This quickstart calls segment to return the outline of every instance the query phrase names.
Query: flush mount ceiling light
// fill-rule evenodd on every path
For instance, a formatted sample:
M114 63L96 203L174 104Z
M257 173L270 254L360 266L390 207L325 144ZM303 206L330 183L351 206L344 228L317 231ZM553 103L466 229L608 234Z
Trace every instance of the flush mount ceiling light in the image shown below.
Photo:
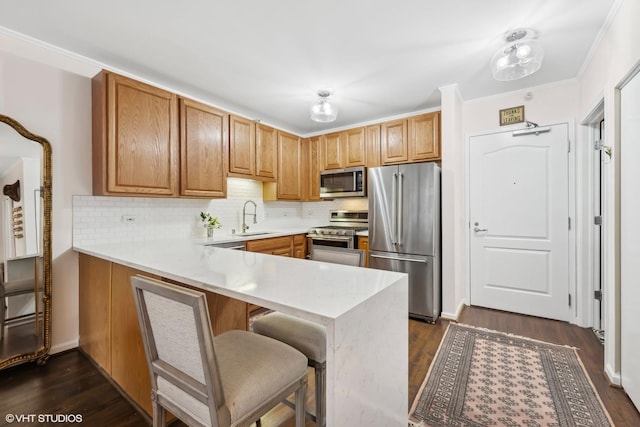
M490 62L492 72L495 79L501 81L507 81L519 79L529 75L537 71L541 66L544 54L543 48L538 41L533 39L534 35L533 31L529 29L521 29L510 32L505 35L507 45L497 51L493 56Z
M332 122L336 120L338 112L338 107L334 103L330 102L329 97L331 96L331 92L327 90L319 90L317 94L319 98L311 107L310 112L310 116L311 120L322 123Z

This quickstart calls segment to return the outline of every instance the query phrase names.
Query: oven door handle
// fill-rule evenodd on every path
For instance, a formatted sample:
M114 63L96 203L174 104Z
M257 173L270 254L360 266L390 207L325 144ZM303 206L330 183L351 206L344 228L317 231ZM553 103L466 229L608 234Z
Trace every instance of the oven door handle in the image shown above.
M349 241L353 238L351 237L342 237L338 236L334 237L320 237L313 235L308 235L306 236L312 239L312 240L331 241Z

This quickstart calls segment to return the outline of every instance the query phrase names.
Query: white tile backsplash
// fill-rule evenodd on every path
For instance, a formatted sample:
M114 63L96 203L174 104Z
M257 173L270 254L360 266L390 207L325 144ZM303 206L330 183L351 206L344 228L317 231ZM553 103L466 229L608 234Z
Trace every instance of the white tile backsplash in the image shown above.
M251 230L283 229L289 227L313 227L327 224L330 210L338 209L367 210L367 198L354 198L315 202L262 202L262 182L229 177L227 185L227 199L204 199L79 196L73 196L73 241L75 245L102 243L112 243L186 237L203 237L206 232L199 219L200 211L206 211L218 217L223 227L215 233L230 234L232 229L240 231L242 220L242 209L245 202L252 199L257 205L257 224L253 224L252 216L247 215L247 222ZM253 213L253 205L248 204L247 213Z

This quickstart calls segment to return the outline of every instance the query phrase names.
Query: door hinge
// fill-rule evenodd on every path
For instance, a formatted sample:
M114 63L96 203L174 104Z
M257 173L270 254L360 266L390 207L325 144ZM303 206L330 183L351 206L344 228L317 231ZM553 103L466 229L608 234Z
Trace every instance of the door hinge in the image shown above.
M572 299L571 294L568 294L568 304L570 308L572 305Z
M601 215L596 215L598 216L594 216L594 225L601 226L603 223L603 219Z
M594 293L594 299L600 301L602 301L602 291L600 290L595 290Z
M571 219L572 218L568 217L568 229L571 230L571 226L572 224Z
M568 140L568 151L570 154L571 150L571 142L572 141Z
M603 144L601 139L594 142L594 150L598 151L602 150Z

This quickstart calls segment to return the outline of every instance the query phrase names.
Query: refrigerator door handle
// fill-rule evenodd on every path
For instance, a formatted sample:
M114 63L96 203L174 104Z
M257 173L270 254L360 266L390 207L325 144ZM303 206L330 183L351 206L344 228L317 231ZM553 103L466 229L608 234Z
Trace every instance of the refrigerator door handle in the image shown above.
M392 212L391 237L391 241L393 245L397 244L396 240L397 230L397 189L398 173L393 173L394 181L392 187Z
M369 256L373 258L390 259L388 260L405 261L423 263L427 263L429 259L425 258L413 258L398 256L388 256L369 253Z
M396 221L397 223L397 245L402 246L403 221L403 185L404 175L401 171L399 174L398 187L398 212Z

